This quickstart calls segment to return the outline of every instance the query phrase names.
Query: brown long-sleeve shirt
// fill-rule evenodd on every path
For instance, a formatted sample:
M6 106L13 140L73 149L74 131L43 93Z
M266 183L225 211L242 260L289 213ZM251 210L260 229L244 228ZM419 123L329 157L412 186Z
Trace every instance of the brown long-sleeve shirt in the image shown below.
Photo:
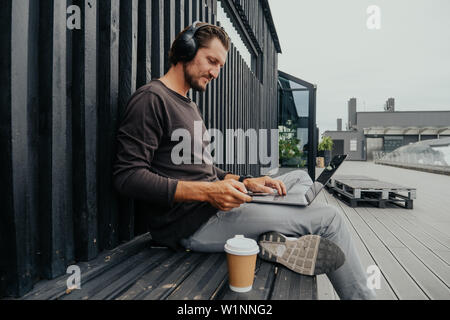
M114 185L121 195L135 199L135 210L147 217L149 231L156 242L174 249L180 249L179 240L190 236L218 210L207 203L192 202L188 203L173 203L178 181L204 181L213 182L219 180L223 180L227 173L216 167L209 161L205 161L202 156L210 141L203 141L203 135L206 129L197 105L189 99L169 89L160 80L154 80L140 89L131 97L124 113L117 137L117 155L114 167ZM180 157L173 159L172 152L176 145L179 152L180 142L186 147L189 143L173 133L189 133L191 140L191 148L185 148L185 153L178 153L184 161L180 163ZM198 146L202 146L201 155Z

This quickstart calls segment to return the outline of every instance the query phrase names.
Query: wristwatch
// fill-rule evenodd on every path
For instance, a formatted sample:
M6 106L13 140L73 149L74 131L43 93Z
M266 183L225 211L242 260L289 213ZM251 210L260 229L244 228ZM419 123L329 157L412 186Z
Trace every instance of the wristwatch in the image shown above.
M254 177L250 175L246 175L244 176L240 176L239 181L240 182L242 182L246 179L254 178Z

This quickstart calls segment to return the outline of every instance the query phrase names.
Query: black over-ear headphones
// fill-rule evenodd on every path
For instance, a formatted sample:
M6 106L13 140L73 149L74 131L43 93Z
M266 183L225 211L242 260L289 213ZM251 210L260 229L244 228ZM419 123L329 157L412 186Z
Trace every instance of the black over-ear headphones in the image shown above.
M177 57L179 61L188 62L194 59L196 55L199 48L197 41L195 38L195 34L201 29L208 26L213 26L210 24L206 24L199 26L200 21L196 21L191 25L189 29L184 32L179 38L173 46L173 54Z

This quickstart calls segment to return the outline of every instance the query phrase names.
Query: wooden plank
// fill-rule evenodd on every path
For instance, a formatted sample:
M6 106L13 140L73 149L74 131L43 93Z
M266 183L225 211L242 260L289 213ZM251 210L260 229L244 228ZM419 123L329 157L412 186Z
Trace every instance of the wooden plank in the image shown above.
M237 121L238 99L239 95L238 78L238 68L237 49L234 45L233 47L233 100L232 115L231 113L232 121L232 126L231 126L234 130L238 129ZM235 136L233 136L233 172L238 175L240 174L237 162L238 151Z
M227 62L225 65L225 77L224 81L225 81L224 104L224 155L225 171L230 172L230 166L228 161L229 155L229 151L227 147L227 144L229 140L227 133L230 127L229 125L230 121L230 110L231 98L230 100L231 90L230 86L231 82L231 65L232 61L231 50L231 44L230 46L230 50L227 57Z
M68 165L69 160L67 135L70 130L67 126L67 79L66 70L67 66L66 35L66 1L52 1L40 3L39 12L39 40L40 44L39 51L39 90L40 94L39 101L39 133L40 137L39 144L39 164L40 178L39 199L40 227L39 231L41 243L40 253L42 266L42 277L50 279L65 273L66 263L65 259L66 237L73 235L66 233L65 222L70 228L73 220L71 209L67 207L67 202L70 197L67 177L71 174L71 169ZM66 241L71 241L69 237Z
M209 300L218 289L219 285L223 284L225 278L227 274L226 255L224 254L210 254L204 262L196 268L194 272L182 283L177 288L171 295L166 298L169 300Z
M152 79L151 68L152 70L152 33L153 23L152 0L139 0L138 7L138 29L137 33L139 40L137 43L137 62L136 85L136 89L149 83ZM148 232L147 221L147 217L142 212L136 211L134 213L134 228L133 232L134 236Z
M98 254L97 203L97 128L97 73L91 70L97 70L97 5L87 0L76 2L85 14L83 21L82 31L75 34L73 38L73 48L74 52L73 59L73 109L72 113L73 121L73 148L78 151L73 155L73 169L75 173L73 179L74 187L77 191L74 195L74 211L75 255L78 260L87 261L94 258Z
M80 268L83 284L92 280L98 275L105 273L105 272L146 248L148 245L151 238L149 234L145 234L134 239L134 240L119 246L112 250L103 251L95 260L88 262L81 262L77 264ZM25 295L22 299L27 300L51 300L58 299L66 294L68 275L64 275L53 280L42 281L35 285L32 291Z
M369 266L377 265L378 266L373 256L365 244L352 223L348 218L343 207L350 211L350 208L344 204L338 203L336 199L327 192L322 191L321 193L329 204L333 205L338 208L340 208L345 221L350 232L362 264L364 270L367 270ZM398 298L392 289L390 284L387 280L384 274L383 270L380 269L381 273L381 280L380 289L376 290L377 299L384 300L397 300ZM337 294L334 295L339 298Z
M161 78L164 74L164 4L163 0L152 0L152 33L151 37L152 41L151 72L153 78Z
M119 60L120 0L99 1L99 61L103 61L98 66L99 73L98 102L98 126L100 130L98 132L98 163L103 164L98 169L99 180L97 181L98 185L98 215L99 237L99 250L115 248L119 243L118 231L119 217L118 204L116 192L113 188L112 177L111 173L115 154L115 139L118 123Z
M317 281L318 300L339 300L339 298L335 292L333 287L331 283L328 279L326 275L322 274L323 275L319 275L316 277Z
M175 0L175 36L179 34L180 32L184 30L185 26L185 0Z
M120 1L120 29L119 52L119 101L118 103L119 117L121 119L127 105L129 99L136 90L137 45L138 17L138 0ZM134 201L123 197L119 197L119 241L128 241L134 238L135 221L134 220ZM159 1L152 1L154 7L158 8ZM154 67L156 68L159 64L152 61L152 72ZM157 28L152 28L152 32L155 33ZM152 58L158 55L156 51ZM156 19L157 15L151 16ZM157 23L161 22L157 19ZM160 48L154 48L155 50ZM153 34L152 37L156 36Z
M420 231L433 239L447 248L450 249L450 237L445 234L432 226L429 221L421 221L415 217L407 216L401 213L398 213L395 218L399 218L396 220L401 224L406 226L410 226L412 228L419 228ZM414 212L417 213L417 206Z
M191 0L184 0L184 22L183 29L193 23L192 19L193 17L193 1Z
M119 296L129 288L140 279L143 275L147 274L166 261L173 253L168 250L152 249L146 249L150 251L155 251L154 255L149 258L145 258L137 263L127 272L122 274L119 278L115 278L107 287L103 288L100 292L96 293L89 298L92 300L110 300L115 299Z
M0 54L2 71L0 77L0 89L2 93L0 100L0 144L4 147L0 156L2 166L0 173L1 187L1 200L4 205L2 214L0 218L0 247L2 254L0 265L0 296L7 295L17 296L27 292L32 286L32 276L34 265L34 255L32 251L31 217L32 213L27 207L29 201L27 197L31 191L27 183L28 155L30 151L27 145L30 137L27 132L29 123L27 119L28 97L28 43L29 35L28 30L29 22L28 17L29 7L28 3L6 1L0 15L1 20L0 41L1 45Z
M275 277L275 264L263 261L258 259L255 272L255 277L252 290L247 293L236 293L229 289L229 284L228 279L221 292L217 296L217 300L268 300L270 293Z
M145 283L150 284L145 292L144 292L137 298L144 300L164 300L173 293L176 288L188 278L191 274L206 258L206 254L189 253L180 259L181 253L173 257L179 259L173 264L168 262L161 266L144 279L142 279Z
M144 85L148 83L152 80L151 73L152 51L152 29L153 23L152 18L153 14L152 9L152 0L139 0L138 7L138 34L139 40L137 43L137 81L136 88L139 88Z
M431 299L448 300L450 296L450 289L425 266L416 256L412 255L408 249L397 248L393 248L392 251L396 257L402 264L405 268L411 275L415 281L427 295Z
M412 280L410 276L392 254L384 245L374 232L369 227L355 210L348 207L342 207L345 213L357 231L358 234L370 252L376 263L385 276L397 296L401 299L427 299L427 297L416 283Z
M143 263L145 264L147 259L151 259L152 256L158 255L157 251L155 250L146 249L137 253L137 254L131 257L101 274L97 274L93 280L86 282L83 281L83 276L81 279L81 289L72 291L68 294L61 297L60 300L88 300L93 298L97 294L106 288L112 283L131 272L138 266Z
M175 0L165 0L164 3L164 51L163 55L164 63L164 74L168 72L169 68L168 54L171 46L175 38Z
M397 228L391 224L387 224L386 219L382 225L367 209L360 213L362 217L388 249L402 265L405 269L415 281L428 294L426 295L432 299L437 299L441 298L446 294L450 296L450 292L444 283L438 280L435 275L422 264L415 255L419 255L423 257L423 249L416 251L417 242L412 242L402 234L402 238L404 241L408 241L409 247L405 246L404 242L400 242L398 238L401 231ZM450 269L446 268L442 265L442 261L440 267L444 267L444 274L450 272ZM434 259L435 264L439 259ZM390 228L394 227L394 231Z
M386 212L386 210L377 214L368 210L380 223L400 240L416 256L421 260L424 265L425 265L443 281L447 286L450 285L450 271L449 264L439 256L439 252L429 248L422 244L411 231L404 228L392 216L396 213L392 212Z
M271 300L317 300L317 292L316 277L306 276L294 272L284 267L280 266L276 272L276 277L273 290L271 297Z
M30 257L33 267L31 271L31 276L34 283L41 277L41 270L39 262L40 243L39 226L40 213L39 212L39 177L40 173L39 166L39 93L39 32L31 32L28 36L28 92L28 108L27 108L29 144L27 174L27 183L28 187L27 204L30 215L31 233L32 237L30 245L31 248ZM72 195L71 162L72 148L68 142L66 151L68 156L67 171L67 204L66 216L72 218ZM65 228L66 239L65 244L65 259L70 262L74 259L73 240L73 223L71 218L69 222L66 219ZM39 2L30 2L28 20L29 18L29 30L39 30ZM67 116L71 119L71 109L70 94L67 97ZM67 140L71 142L70 130L68 130ZM68 128L72 127L70 121L66 121ZM70 68L68 68L68 78L71 79ZM69 80L68 86L72 85ZM67 42L72 42L69 38Z

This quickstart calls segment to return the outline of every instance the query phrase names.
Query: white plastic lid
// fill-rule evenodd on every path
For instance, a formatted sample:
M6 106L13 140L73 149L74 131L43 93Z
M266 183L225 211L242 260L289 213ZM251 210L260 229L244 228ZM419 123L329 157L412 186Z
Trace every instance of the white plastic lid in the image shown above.
M242 235L237 235L233 238L228 240L227 241L225 245L225 252L229 253L229 254L241 256L252 255L259 253L259 247L256 242L256 241L252 239L246 238Z

